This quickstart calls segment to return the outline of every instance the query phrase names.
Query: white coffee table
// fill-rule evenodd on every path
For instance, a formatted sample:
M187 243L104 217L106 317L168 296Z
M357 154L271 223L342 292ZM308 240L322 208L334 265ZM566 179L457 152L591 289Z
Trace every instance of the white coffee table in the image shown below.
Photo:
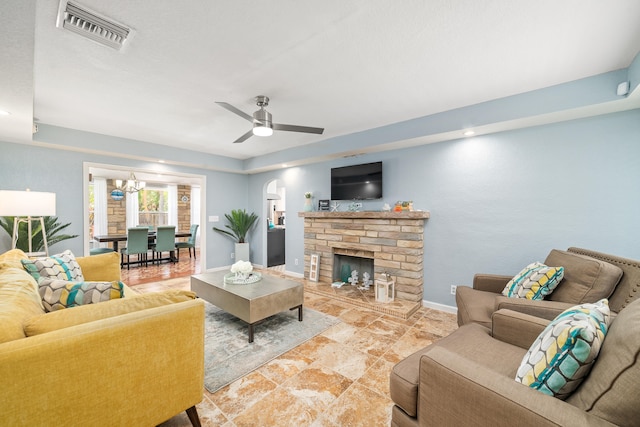
M191 276L191 289L201 298L249 324L249 343L253 342L255 324L277 313L288 310L298 309L298 320L303 321L304 288L301 283L264 274L259 282L248 284L224 284L224 277L229 271L218 271Z

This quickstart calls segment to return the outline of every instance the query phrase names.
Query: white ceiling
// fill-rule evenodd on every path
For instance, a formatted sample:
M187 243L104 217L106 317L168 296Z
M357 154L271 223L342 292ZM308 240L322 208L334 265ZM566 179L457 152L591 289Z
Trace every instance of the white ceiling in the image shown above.
M260 1L234 0L135 0L77 0L81 4L133 28L137 32L123 52L116 51L55 27L59 0L11 0L0 5L0 28L4 76L0 81L0 108L12 111L11 119L0 123L0 140L21 141L31 114L40 123L196 150L241 159L246 159L339 136L567 82L629 66L640 47L640 0L551 0L531 1L519 0L282 0ZM214 103L223 100L250 114L257 109L253 100L256 95L268 95L274 122L326 128L322 136L277 131L269 138L253 137L240 145L231 142L250 129L251 124Z

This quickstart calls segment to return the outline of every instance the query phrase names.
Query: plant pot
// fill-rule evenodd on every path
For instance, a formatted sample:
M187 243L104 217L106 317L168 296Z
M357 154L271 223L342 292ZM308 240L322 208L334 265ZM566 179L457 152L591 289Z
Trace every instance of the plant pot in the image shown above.
M242 261L250 261L250 250L249 243L235 243L235 262Z

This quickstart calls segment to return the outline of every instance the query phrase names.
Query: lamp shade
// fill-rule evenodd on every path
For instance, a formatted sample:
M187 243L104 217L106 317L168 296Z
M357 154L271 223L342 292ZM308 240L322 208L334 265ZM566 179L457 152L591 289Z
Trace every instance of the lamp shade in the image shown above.
M56 213L56 194L47 192L19 191L14 191L0 190L0 216L54 216Z

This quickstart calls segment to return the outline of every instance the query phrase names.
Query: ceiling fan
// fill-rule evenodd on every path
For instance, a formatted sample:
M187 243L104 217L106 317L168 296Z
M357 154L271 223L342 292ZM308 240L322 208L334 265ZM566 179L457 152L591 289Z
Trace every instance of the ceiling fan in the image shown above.
M254 112L252 116L247 114L235 107L225 102L217 102L215 103L226 109L253 123L253 128L233 142L236 143L242 143L253 135L262 136L268 136L272 135L274 130L297 132L319 134L323 134L324 128L302 126L274 123L272 121L272 116L265 108L269 102L269 97L260 95L255 97L256 103L260 109Z

